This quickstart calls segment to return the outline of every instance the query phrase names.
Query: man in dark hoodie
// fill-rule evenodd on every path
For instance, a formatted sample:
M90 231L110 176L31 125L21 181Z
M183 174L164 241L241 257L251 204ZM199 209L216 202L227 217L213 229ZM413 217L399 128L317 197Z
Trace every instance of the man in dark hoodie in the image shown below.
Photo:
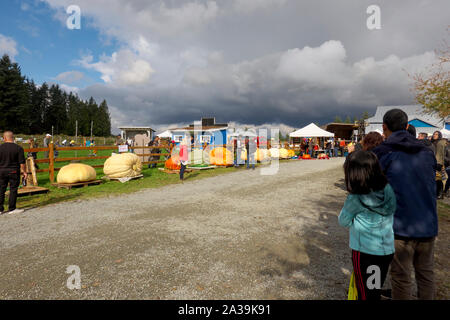
M377 156L390 184L395 191L397 202L397 207L394 217L395 252L391 267L392 299L413 299L412 267L415 272L419 299L434 299L435 295L434 264L434 240L438 232L438 224L436 206L436 184L435 180L436 160L432 151L408 132L408 118L405 112L399 109L392 109L383 116L383 129L386 140L373 151Z

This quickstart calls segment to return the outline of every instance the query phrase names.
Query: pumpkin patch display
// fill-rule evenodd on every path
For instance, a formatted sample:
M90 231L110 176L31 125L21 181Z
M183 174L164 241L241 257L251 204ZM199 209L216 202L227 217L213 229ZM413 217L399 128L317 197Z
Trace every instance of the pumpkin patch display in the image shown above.
M211 165L224 166L232 165L233 163L234 157L232 152L225 148L221 147L216 147L210 151L209 157Z
M88 165L79 163L74 163L65 166L61 168L57 176L57 182L61 184L70 184L82 182L87 182L92 181L96 179L96 172L94 168Z
M270 157L273 158L278 158L280 157L280 153L278 148L272 148L268 151L270 151Z
M181 168L180 160L179 159L179 155L172 155L169 159L165 161L165 168L166 168L170 170L180 170Z
M140 158L136 154L132 153L122 153L113 155L105 161L104 168L103 170L106 176L113 179L129 177L135 177L141 174L142 168L142 162Z
M290 149L289 151L288 149L288 157L290 158L295 157L295 151Z
M269 158L270 157L269 150L265 149L262 149L258 148L255 153L255 160L261 162Z
M288 150L284 148L280 148L279 151L279 158L285 159L289 158L289 154Z
M244 147L241 152L241 160L246 161L247 161L247 151Z

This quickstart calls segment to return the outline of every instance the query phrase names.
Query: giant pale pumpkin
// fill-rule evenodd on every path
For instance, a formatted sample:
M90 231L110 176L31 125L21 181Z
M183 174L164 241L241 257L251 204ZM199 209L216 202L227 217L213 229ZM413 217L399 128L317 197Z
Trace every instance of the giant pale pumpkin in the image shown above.
M255 153L255 160L261 162L269 158L270 157L269 150L265 149L262 149L258 148Z
M285 159L289 158L289 154L288 150L284 148L280 148L279 151L279 157L283 159Z
M61 168L57 176L57 182L63 184L68 184L91 181L96 179L96 172L94 168L88 165L79 163L74 163L65 166Z
M247 152L246 148L244 148L241 150L241 154L240 156L241 160L246 161L247 161Z
M234 157L232 152L225 148L221 147L218 147L211 150L209 156L210 164L213 165L224 166L228 165L232 165L234 161Z
M179 157L179 155L174 154L167 160L166 160L165 164L165 168L172 170L180 170L181 168Z
M270 151L270 157L273 158L279 158L280 156L279 149L277 148L272 148L268 151Z
M295 156L295 151L293 150L288 150L288 157L291 158Z
M122 153L113 155L105 161L104 168L103 170L106 176L113 179L129 177L134 177L140 175L142 170L142 162L140 158L136 154L132 153Z

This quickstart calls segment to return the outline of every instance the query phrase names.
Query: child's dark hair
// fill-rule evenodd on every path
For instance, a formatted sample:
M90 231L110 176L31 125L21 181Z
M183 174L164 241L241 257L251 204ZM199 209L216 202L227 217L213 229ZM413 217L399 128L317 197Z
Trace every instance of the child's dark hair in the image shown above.
M353 152L348 155L344 164L345 178L345 183L347 191L352 194L367 194L373 191L383 190L388 182L386 177L383 173L379 162L375 154L369 151L362 150Z

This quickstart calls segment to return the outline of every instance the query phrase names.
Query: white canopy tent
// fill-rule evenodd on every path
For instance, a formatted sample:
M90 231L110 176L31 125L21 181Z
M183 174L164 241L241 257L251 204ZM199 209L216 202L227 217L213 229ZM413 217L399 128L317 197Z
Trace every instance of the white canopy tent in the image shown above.
M329 132L320 128L316 125L312 123L288 135L292 138L310 138L319 137L317 138L324 137L334 137L334 133Z
M172 132L169 130L167 130L157 135L160 138L171 138L172 136Z

